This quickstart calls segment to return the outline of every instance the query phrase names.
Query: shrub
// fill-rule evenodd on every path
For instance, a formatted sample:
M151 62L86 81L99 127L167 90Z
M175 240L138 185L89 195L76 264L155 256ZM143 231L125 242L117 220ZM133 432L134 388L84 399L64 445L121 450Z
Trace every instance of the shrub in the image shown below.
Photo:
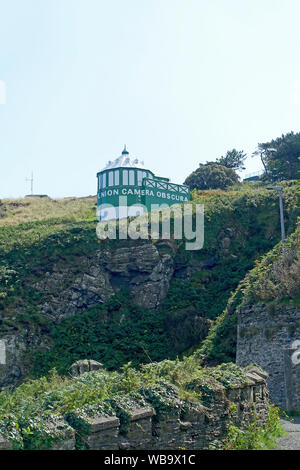
M238 428L231 422L228 427L228 434L223 447L227 450L252 450L275 449L277 446L277 439L285 434L279 422L280 418L279 413L279 409L275 406L270 404L269 406L267 422L262 428L254 418L245 429Z
M207 189L224 189L228 186L232 185L238 182L239 178L236 172L232 168L228 168L225 166L217 164L205 164L207 165L200 164L199 168L189 176L186 178L185 183L187 185L192 189L206 190Z

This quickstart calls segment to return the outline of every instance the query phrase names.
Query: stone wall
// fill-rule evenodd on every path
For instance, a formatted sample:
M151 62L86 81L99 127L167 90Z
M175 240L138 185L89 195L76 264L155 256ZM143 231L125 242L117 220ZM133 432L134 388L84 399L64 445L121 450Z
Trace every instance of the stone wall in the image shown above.
M80 409L65 418L69 423L59 427L60 431L55 440L49 447L53 449L69 450L75 448L75 439L71 429L76 433L77 446L92 450L175 450L180 448L189 449L207 449L221 442L227 434L227 426L230 421L240 427L246 427L253 418L253 412L255 412L255 419L263 426L266 421L268 413L269 396L266 381L267 375L258 368L253 368L246 374L247 382L231 388L227 388L220 384L212 391L209 402L203 405L190 402L181 407L175 399L170 408L163 411L153 403L146 406L134 408L130 413L120 413L116 416L101 416L97 415L86 417ZM11 443L7 440L0 438L0 449L11 448Z
M251 364L257 364L264 368L269 374L268 384L270 392L270 397L273 402L284 409L290 411L294 410L300 412L300 364L293 363L292 358L295 351L293 348L293 343L300 340L300 307L292 305L287 305L279 306L272 304L267 305L263 304L248 305L241 306L238 311L237 364L244 366Z

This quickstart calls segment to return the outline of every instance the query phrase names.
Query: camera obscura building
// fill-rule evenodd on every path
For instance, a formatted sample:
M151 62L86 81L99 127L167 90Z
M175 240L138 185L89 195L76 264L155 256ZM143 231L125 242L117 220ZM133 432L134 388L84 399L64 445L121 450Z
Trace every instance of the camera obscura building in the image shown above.
M97 194L97 210L98 220L108 220L116 218L132 217L151 210L151 206L155 204L157 205L166 204L170 206L174 204L180 204L190 200L190 191L188 186L182 185L174 184L167 178L155 176L151 170L145 168L144 163L138 159L131 157L125 146L125 147L120 157L113 161L109 161L105 168L97 174L98 185Z

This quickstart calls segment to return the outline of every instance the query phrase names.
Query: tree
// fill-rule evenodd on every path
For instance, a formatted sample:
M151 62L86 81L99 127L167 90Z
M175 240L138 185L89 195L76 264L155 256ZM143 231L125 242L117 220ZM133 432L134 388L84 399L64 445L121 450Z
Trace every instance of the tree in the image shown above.
M192 189L198 189L202 190L211 189L224 189L228 186L232 185L238 182L239 178L235 171L232 169L216 163L209 163L205 164L201 164L197 170L187 177L184 184L188 185Z
M230 150L232 151L227 151L226 155L221 157L220 158L216 160L216 163L235 170L244 170L245 168L244 166L244 162L247 157L247 156L243 151L239 151L235 149Z
M253 155L259 155L263 164L265 171L265 176L269 177L272 181L298 179L300 178L300 133L295 133L291 132L278 138L265 143L259 143L257 149Z

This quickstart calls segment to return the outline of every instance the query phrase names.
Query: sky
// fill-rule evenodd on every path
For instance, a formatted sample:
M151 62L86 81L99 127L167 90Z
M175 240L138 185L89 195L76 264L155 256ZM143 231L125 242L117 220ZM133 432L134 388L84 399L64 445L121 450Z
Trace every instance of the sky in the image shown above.
M234 147L248 153L244 175L261 170L260 160L251 156L259 142L266 142L287 132L300 130L300 27L300 0L42 0L0 0L0 198L21 197L30 192L30 183L25 179L34 173L34 193L47 194L51 197L84 196L96 194L96 175L107 163L120 155L125 143L133 156L144 160L145 166L159 176L169 177L174 183L180 183L202 163L215 160Z

